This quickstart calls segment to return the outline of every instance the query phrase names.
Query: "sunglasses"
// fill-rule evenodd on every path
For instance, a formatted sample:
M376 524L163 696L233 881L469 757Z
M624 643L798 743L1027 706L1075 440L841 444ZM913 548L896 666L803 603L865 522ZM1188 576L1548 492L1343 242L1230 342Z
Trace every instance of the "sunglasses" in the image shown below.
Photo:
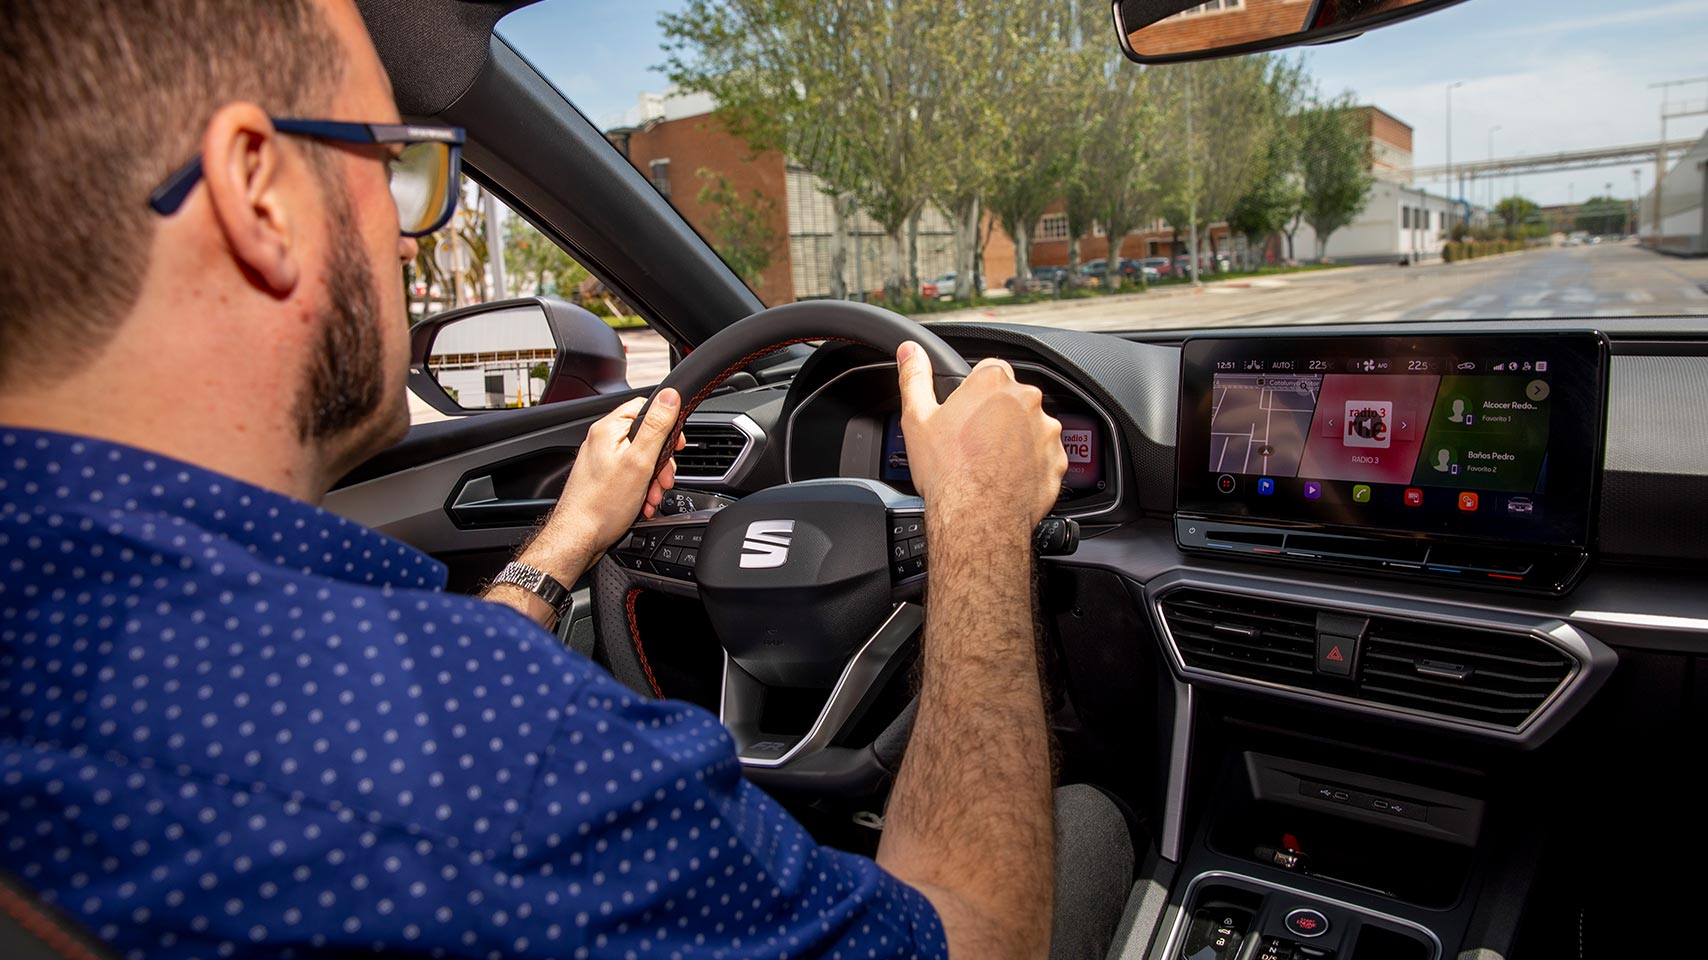
M314 120L272 118L273 127L280 132L327 141L360 144L406 144L400 155L389 158L390 187L399 215L400 233L408 237L420 237L438 230L451 218L456 208L462 146L466 135L461 127L413 124L375 124ZM161 215L175 214L204 173L199 155L167 178L149 197L149 206Z

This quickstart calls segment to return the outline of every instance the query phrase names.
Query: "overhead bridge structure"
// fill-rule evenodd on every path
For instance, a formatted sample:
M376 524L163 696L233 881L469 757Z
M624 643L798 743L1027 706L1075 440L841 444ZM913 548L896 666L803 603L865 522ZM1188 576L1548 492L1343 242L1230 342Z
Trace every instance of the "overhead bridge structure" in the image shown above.
M1663 149L1668 161L1690 148L1696 141L1680 139L1662 143L1658 141L1543 154L1530 154L1482 160L1455 161L1450 169L1445 165L1416 166L1405 172L1407 182L1416 183L1442 179L1451 172L1455 177L1476 179L1490 175L1544 173L1652 162Z

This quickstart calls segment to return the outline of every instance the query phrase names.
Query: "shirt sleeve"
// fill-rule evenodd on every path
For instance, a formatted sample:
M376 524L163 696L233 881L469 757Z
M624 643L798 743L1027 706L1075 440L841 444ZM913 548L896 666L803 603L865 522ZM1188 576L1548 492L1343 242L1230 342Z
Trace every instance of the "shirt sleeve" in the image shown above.
M544 760L506 870L513 898L526 903L592 956L689 958L714 957L943 958L948 954L939 916L923 895L891 876L870 859L821 846L775 801L743 778L728 731L708 712L683 702L642 700L597 670L589 670L566 709L560 733Z

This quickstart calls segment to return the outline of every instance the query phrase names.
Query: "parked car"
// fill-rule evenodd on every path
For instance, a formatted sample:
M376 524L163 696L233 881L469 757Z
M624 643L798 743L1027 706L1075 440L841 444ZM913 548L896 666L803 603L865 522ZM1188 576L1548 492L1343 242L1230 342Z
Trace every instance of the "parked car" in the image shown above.
M1121 258L1117 268L1125 282L1138 283L1142 272L1146 282L1159 279L1160 274L1154 270L1143 266L1140 261L1128 258ZM1098 258L1081 264L1079 272L1082 277L1095 278L1100 284L1105 276L1106 258Z
M1174 275L1173 265L1169 257L1148 257L1139 259L1139 263L1148 268L1154 270L1159 277L1168 277Z
M1034 265L1031 270L1030 291L1035 292L1051 293L1066 284L1070 276L1068 269L1060 265ZM1011 293L1017 292L1015 278L1010 277L1003 286Z
M921 285L921 291L922 295L929 298L954 296L956 289L957 272L947 272L931 280L923 281Z

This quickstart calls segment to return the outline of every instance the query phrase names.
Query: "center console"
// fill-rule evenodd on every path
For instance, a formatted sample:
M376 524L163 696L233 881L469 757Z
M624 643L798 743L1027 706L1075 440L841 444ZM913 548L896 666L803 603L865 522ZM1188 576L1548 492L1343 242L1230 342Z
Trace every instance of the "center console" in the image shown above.
M1542 809L1559 796L1560 772L1540 748L1582 710L1618 661L1610 648L1546 611L1576 585L1593 556L1609 349L1600 333L1578 331L1503 335L1192 337L1182 347L1177 433L1175 544L1188 556L1132 585L1167 667L1161 716L1168 760L1153 877L1162 903L1146 960L1443 960L1470 946L1502 951L1512 946L1524 897L1538 870ZM1527 592L1529 597L1486 598L1463 588Z

